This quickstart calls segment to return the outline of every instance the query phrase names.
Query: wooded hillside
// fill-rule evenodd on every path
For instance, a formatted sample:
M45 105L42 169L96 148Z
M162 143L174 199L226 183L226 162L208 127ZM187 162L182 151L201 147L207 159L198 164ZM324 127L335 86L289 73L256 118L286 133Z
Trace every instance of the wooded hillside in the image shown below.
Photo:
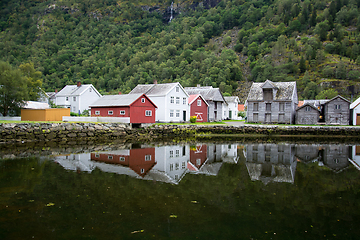
M47 1L43 0L6 0L0 2L0 60L7 61L16 68L23 63L32 62L36 69L43 73L43 88L47 91L52 91L77 82L91 83L103 93L128 92L138 84L151 83L155 80L161 83L179 81L183 86L208 85L218 87L226 94L239 94L243 102L247 95L242 86L248 87L247 81L297 81L300 99L329 98L338 93L349 98L353 92L355 98L360 90L359 78L360 74L360 34L359 0L314 0L310 1L278 0L271 1L265 0L214 0L196 1L184 0L174 1L171 9L172 1L80 0Z

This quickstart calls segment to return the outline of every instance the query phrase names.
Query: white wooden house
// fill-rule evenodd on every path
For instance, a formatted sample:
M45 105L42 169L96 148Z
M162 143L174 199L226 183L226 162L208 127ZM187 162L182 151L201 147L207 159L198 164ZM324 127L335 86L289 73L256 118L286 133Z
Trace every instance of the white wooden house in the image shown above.
M90 105L103 96L95 88L92 84L86 84L82 85L81 82L78 82L77 85L67 85L60 91L55 95L55 104L62 107L66 108L70 108L70 111L74 113L81 113L85 110L90 110Z
M352 120L351 118L352 125L360 125L360 98L358 98L358 99L354 101L354 102L350 104L350 108L352 115L351 113Z
M175 83L153 84L138 85L128 94L137 94L142 93L146 94L149 98L158 108L156 111L155 118L156 122L184 122L190 120L190 108L188 102L189 96L179 82Z
M238 120L238 106L239 102L240 102L238 97L236 96L228 96L224 98L227 104L224 104L224 119L237 120Z

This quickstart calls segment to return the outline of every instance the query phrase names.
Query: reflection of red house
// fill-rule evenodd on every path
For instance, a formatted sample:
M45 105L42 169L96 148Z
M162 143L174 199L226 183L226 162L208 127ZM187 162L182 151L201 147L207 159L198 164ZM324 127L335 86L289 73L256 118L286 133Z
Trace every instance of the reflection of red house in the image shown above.
M196 116L197 118L197 122L207 122L208 120L208 104L204 98L199 94L195 94L197 95L190 95L188 100L190 107L190 116Z
M91 105L91 117L120 117L129 118L129 123L155 123L155 111L157 107L145 94L126 94L122 95L106 95L99 99Z
M188 162L188 166L187 166L190 171L199 171L199 170L204 163L206 162L207 158L207 145L199 145L195 147L197 148L191 148L190 151L190 162Z
M138 149L128 149L110 152L91 153L91 160L112 164L119 164L130 168L140 176L143 177L156 165L155 156L155 148L140 148Z

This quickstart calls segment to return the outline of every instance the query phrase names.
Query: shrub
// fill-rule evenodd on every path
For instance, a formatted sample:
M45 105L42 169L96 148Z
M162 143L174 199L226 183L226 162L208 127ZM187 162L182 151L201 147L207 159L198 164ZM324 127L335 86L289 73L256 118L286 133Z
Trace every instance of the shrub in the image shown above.
M191 116L190 118L190 122L193 123L195 123L197 119L197 117L195 116Z

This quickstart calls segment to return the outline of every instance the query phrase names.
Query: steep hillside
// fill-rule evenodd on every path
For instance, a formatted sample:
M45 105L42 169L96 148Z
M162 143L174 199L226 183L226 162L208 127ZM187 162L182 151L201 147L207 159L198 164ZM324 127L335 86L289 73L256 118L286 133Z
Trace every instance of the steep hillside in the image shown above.
M359 2L354 0L314 0L310 1L278 0L271 1L259 0L188 0L168 1L152 0L148 1L102 0L50 0L6 1L0 1L0 60L6 61L15 66L31 61L37 69L43 73L43 86L47 92L62 88L66 84L71 84L80 81L93 84L102 92L128 92L139 83L166 82L179 81L183 86L208 85L219 87L225 94L239 94L244 101L249 82L269 79L273 81L297 81L300 98L321 98L330 97L338 93L346 97L357 96L360 91L360 69Z

